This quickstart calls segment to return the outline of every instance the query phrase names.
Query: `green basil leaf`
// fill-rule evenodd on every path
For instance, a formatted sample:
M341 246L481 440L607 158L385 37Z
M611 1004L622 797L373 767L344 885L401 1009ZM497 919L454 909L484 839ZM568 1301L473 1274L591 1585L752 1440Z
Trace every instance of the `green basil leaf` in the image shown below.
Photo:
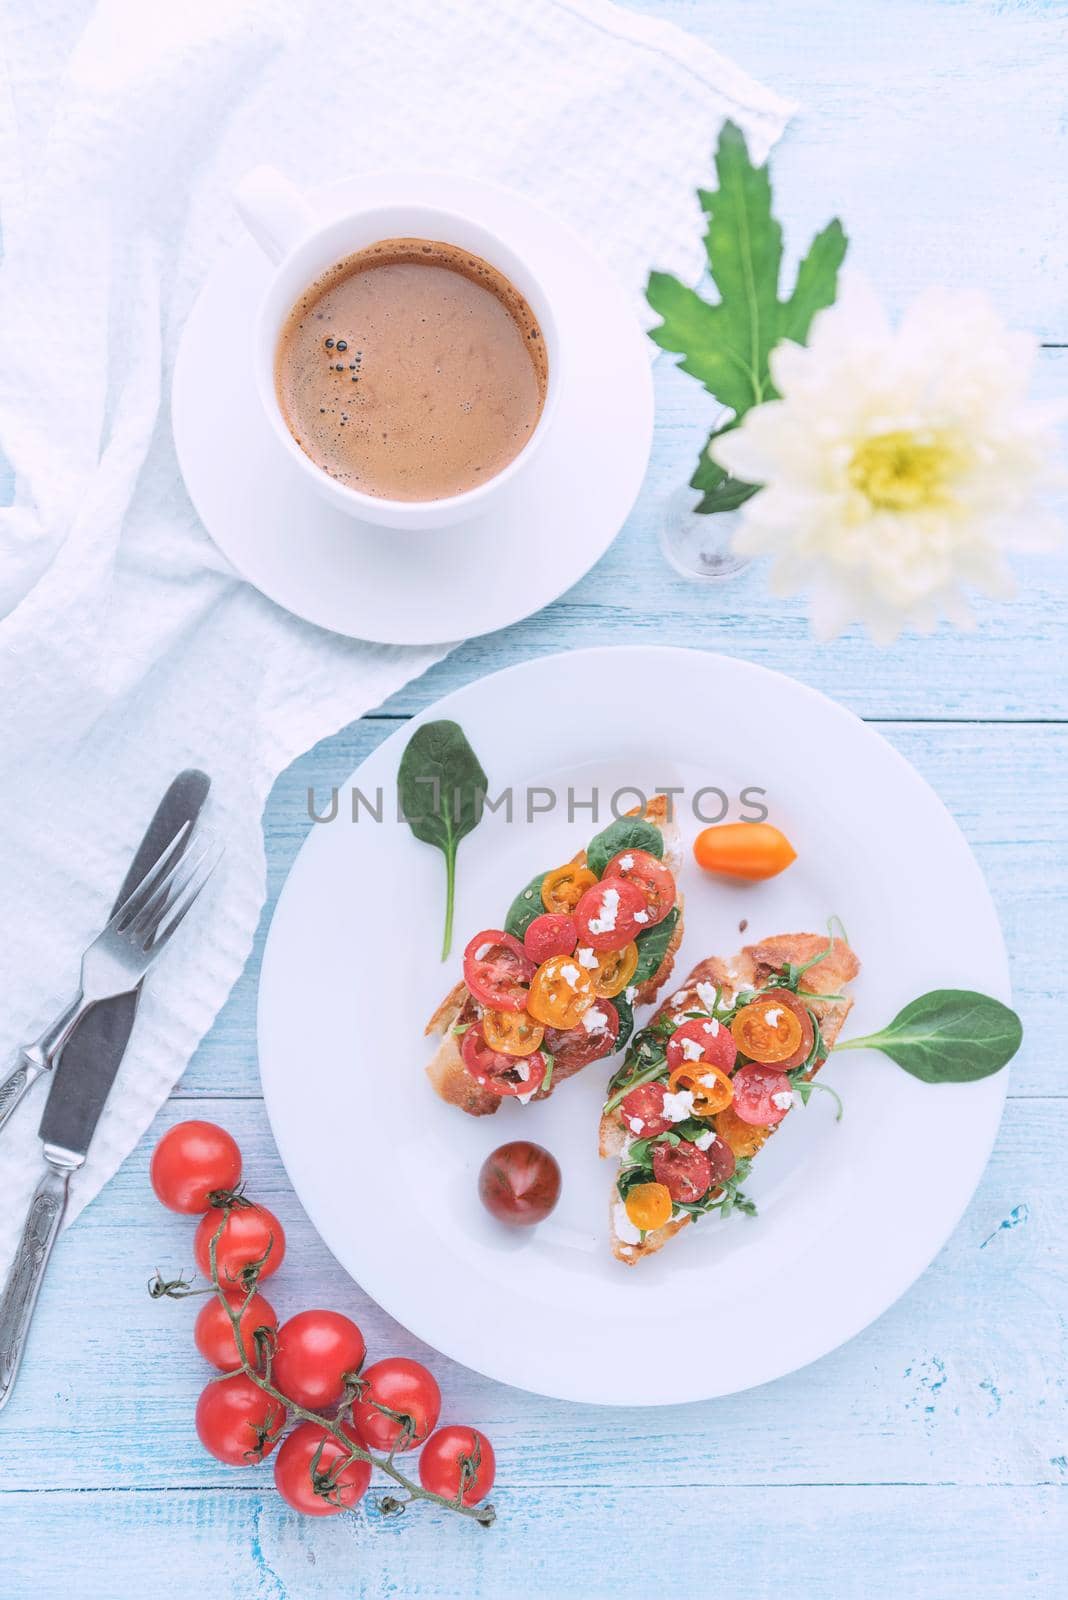
M631 1037L634 1027L634 1017L633 1008L623 995L618 995L609 1002L614 1006L618 1015L620 1024L620 1030L616 1040L613 1053L623 1049Z
M638 950L638 965L631 981L635 986L640 986L649 980L660 968L678 921L679 911L675 906L663 921L639 934L635 942Z
M976 1081L999 1071L1016 1053L1022 1040L1022 1025L1016 1013L993 997L967 990L935 990L907 1004L887 1027L877 1033L835 1044L835 1051L865 1048L879 1049L918 1079L932 1084Z
M460 726L454 721L443 720L422 724L410 739L401 760L397 778L400 808L415 837L440 849L446 861L446 904L442 959L448 956L451 946L456 854L459 843L481 820L488 784L488 778Z
M535 918L543 913L545 908L541 896L541 888L547 873L543 872L534 877L530 882L514 899L505 918L504 930L517 939L522 940L529 925Z
M620 852L630 849L640 849L661 859L664 851L663 833L655 824L638 817L623 817L612 823L593 838L587 848L587 865L599 879L610 860Z

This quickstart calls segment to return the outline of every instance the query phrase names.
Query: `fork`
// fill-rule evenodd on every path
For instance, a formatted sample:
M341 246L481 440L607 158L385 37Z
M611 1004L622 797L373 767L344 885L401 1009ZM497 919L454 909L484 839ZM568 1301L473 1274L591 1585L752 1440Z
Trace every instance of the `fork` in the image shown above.
M14 1068L0 1086L0 1131L6 1125L14 1110L33 1083L52 1068L84 1014L99 1001L135 990L198 898L223 853L208 837L198 842L197 847L186 852L190 823L183 825L103 929L83 953L79 989L72 1001L36 1040L19 1048Z

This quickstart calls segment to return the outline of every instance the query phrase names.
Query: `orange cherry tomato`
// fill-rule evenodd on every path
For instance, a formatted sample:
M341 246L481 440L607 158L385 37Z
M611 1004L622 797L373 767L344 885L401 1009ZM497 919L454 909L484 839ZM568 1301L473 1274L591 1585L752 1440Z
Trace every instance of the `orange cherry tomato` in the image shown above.
M657 1182L647 1182L634 1185L627 1193L625 1207L628 1218L635 1227L642 1231L647 1232L665 1225L671 1218L673 1207L670 1192L664 1184Z
M796 853L789 841L780 830L765 822L743 822L717 825L704 829L694 841L694 855L699 865L707 871L750 881L764 880L782 873L796 858Z
M676 1092L680 1084L694 1093L693 1115L700 1117L712 1116L730 1105L735 1094L730 1077L718 1067L706 1062L686 1063L674 1069L669 1076L669 1087L672 1092Z
M539 1049L544 1035L544 1028L527 1013L515 1013L486 1010L481 1017L484 1040L490 1049L514 1057L524 1057Z
M776 998L775 994L767 994L745 1006L738 1012L731 1024L731 1033L739 1051L751 1060L766 1064L776 1064L794 1055L802 1039L802 1023L793 1009Z
M571 913L584 893L598 881L595 874L582 863L572 862L551 871L545 875L541 890L542 902L547 912L561 914Z
M596 999L591 973L571 956L552 956L538 967L531 982L527 1000L527 1010L536 1021L547 1027L565 1030L575 1027Z
M717 1133L731 1149L736 1159L750 1158L760 1149L766 1138L769 1129L744 1122L730 1105L715 1116L715 1128Z
M632 942L619 951L590 951L583 949L580 954L588 959L591 954L596 960L596 968L589 968L595 994L601 998L612 998L623 992L633 977L638 965L639 954L636 942Z

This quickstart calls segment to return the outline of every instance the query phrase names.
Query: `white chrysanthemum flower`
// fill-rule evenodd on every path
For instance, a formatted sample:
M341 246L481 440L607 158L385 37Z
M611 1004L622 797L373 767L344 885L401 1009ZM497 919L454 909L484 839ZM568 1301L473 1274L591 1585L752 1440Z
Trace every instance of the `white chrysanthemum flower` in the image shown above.
M933 290L920 295L894 331L867 284L852 278L838 303L815 318L807 348L785 341L771 355L771 375L781 398L750 410L738 428L712 443L713 459L741 480L765 486L743 506L734 545L741 554L775 556L772 586L783 595L810 589L815 632L830 639L852 621L864 621L876 642L889 643L905 625L928 632L943 614L960 627L974 625L963 586L1004 598L1013 592L1006 551L1049 548L1060 536L1060 525L1035 499L1054 476L1056 410L1025 404L1036 344L1029 335L1007 331L984 295Z

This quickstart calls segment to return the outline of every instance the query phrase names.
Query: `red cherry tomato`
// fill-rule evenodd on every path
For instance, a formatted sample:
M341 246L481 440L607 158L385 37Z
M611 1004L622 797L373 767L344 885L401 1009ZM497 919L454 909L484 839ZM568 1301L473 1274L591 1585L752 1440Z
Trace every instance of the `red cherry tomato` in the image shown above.
M578 932L573 916L561 913L545 913L534 918L524 933L523 943L526 954L537 965L556 955L572 955L578 942Z
M691 1019L680 1024L668 1040L666 1048L667 1063L670 1070L704 1061L729 1074L735 1065L737 1050L730 1030L712 1018L702 1019Z
M220 1280L224 1286L241 1286L245 1268L263 1260L257 1277L261 1280L277 1272L285 1253L285 1234L281 1223L267 1208L257 1205L237 1205L226 1215L224 1209L214 1208L208 1211L198 1224L194 1239L194 1255L199 1270L206 1278L211 1276L210 1243L222 1226L216 1249L216 1263Z
M350 1508L360 1500L370 1483L372 1468L370 1463L358 1458L338 1470L347 1457L344 1447L328 1432L314 1423L305 1421L295 1428L283 1444L275 1460L275 1483L280 1494L293 1509L310 1516L329 1516ZM348 1434L352 1431L342 1423L342 1431Z
M489 1439L477 1429L460 1426L447 1426L434 1433L423 1448L419 1463L419 1477L424 1488L449 1500L457 1500L463 1483L462 1504L474 1505L491 1491L495 1475L495 1455Z
M647 927L652 925L644 896L637 885L618 877L601 881L585 892L575 908L574 915L581 942L595 950L619 950L631 942Z
M610 1000L601 998L594 1001L577 1026L566 1030L546 1028L541 1048L554 1056L554 1082L572 1075L592 1062L612 1053L621 1028L618 1012Z
M657 1082L650 1082L633 1088L621 1101L619 1109L625 1125L635 1138L650 1138L667 1131L672 1125L670 1119L664 1115L663 1106L667 1085Z
M357 1376L366 1356L366 1345L361 1330L350 1318L332 1311L317 1309L298 1313L286 1321L279 1330L272 1370L273 1384L288 1398L307 1409L321 1410L341 1399L347 1378Z
M162 1204L173 1211L184 1214L201 1214L207 1210L213 1193L235 1189L241 1177L241 1155L237 1143L227 1131L212 1122L192 1120L177 1124L165 1133L156 1146L151 1159L150 1178L154 1191Z
M655 925L664 920L674 906L677 894L675 879L670 870L652 854L639 849L622 851L610 860L602 875L602 881L620 878L636 885L643 895L649 915L649 925Z
M233 1466L255 1465L273 1450L285 1426L286 1410L281 1404L266 1394L244 1373L236 1373L230 1377L209 1383L201 1394L196 1410L196 1430L205 1449L220 1461Z
M206 1360L221 1371L235 1371L241 1364L229 1315L217 1296L212 1296L201 1309L194 1325L194 1337L197 1349ZM273 1308L263 1295L255 1293L242 1311L245 1295L237 1294L228 1297L235 1312L240 1312L240 1335L246 1358L255 1365L257 1361L257 1349L254 1335L259 1328L277 1331L278 1320Z
M480 1171L478 1183L479 1195L487 1210L499 1220L512 1225L525 1226L538 1223L551 1213L558 1201L561 1188L560 1166L550 1152L532 1142L520 1140L501 1145L487 1157Z
M436 1426L440 1415L441 1395L438 1384L427 1368L414 1360L402 1357L391 1357L372 1364L363 1372L361 1397L353 1407L352 1416L356 1434L366 1449L401 1452L415 1448L427 1438Z
M710 1163L711 1181L713 1185L722 1185L734 1174L736 1159L733 1149L720 1135L715 1134L705 1153Z
M466 947L463 960L464 980L471 995L482 1005L494 1010L519 1012L525 1009L529 984L534 975L535 965L517 939L502 931L486 930L475 936Z
M667 1189L673 1201L693 1204L707 1193L712 1181L711 1164L706 1153L688 1141L681 1141L678 1145L658 1144L653 1147L653 1169L655 1179Z
M480 1022L476 1022L465 1031L461 1043L461 1056L468 1071L481 1087L504 1098L536 1093L543 1083L548 1068L542 1051L536 1051L524 1057L517 1057L494 1051L485 1043Z
M733 1078L734 1096L732 1108L739 1119L752 1125L769 1127L778 1124L788 1112L792 1103L792 1086L785 1074L776 1066L748 1063L738 1069Z

